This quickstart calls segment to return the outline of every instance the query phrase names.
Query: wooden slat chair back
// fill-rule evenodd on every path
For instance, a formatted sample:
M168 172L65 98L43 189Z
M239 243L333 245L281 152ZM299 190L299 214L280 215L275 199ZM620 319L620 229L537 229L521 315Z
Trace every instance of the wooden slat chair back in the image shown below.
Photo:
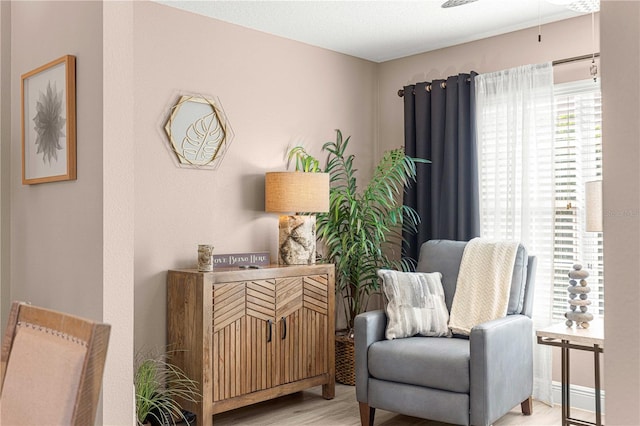
M78 317L18 302L13 302L2 347L0 385L0 425L14 426L23 425L93 425L100 392L110 330L110 325L95 322Z

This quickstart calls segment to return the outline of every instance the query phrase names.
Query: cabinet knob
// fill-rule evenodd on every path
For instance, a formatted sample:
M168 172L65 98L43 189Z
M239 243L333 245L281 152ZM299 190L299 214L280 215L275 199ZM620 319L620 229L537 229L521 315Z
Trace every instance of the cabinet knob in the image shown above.
M271 342L272 338L272 322L273 321L269 320L267 322L268 329L268 333L267 342Z

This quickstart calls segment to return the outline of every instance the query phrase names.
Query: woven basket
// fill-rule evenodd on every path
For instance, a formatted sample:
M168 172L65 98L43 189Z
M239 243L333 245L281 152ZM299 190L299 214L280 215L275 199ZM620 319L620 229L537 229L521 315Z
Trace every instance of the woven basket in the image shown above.
M335 339L335 378L336 382L353 386L355 385L355 348L354 339L346 336L337 335Z

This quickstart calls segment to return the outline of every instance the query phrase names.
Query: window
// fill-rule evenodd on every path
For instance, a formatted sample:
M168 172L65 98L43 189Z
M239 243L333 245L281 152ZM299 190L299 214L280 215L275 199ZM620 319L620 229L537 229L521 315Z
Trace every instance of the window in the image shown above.
M585 228L585 182L601 179L602 167L601 104L600 85L590 80L584 81L556 85L554 92L554 112L555 126L554 149L555 204L554 227L554 262L553 316L557 319L563 319L568 308L567 299L568 273L576 261L591 273L586 284L592 289L587 298L592 302L588 312L599 315L604 315L603 268L603 241L601 232L587 232Z

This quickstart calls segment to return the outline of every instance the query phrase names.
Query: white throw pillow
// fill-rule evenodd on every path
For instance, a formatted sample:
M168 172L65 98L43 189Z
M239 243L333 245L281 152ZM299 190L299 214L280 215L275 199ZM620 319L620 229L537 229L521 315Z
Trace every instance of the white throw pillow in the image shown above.
M377 272L383 281L382 288L387 302L385 308L388 319L385 336L388 340L418 335L431 337L442 336L452 336L448 327L449 313L446 307L443 287L441 281L442 274L438 272L428 273L412 273L381 269Z

